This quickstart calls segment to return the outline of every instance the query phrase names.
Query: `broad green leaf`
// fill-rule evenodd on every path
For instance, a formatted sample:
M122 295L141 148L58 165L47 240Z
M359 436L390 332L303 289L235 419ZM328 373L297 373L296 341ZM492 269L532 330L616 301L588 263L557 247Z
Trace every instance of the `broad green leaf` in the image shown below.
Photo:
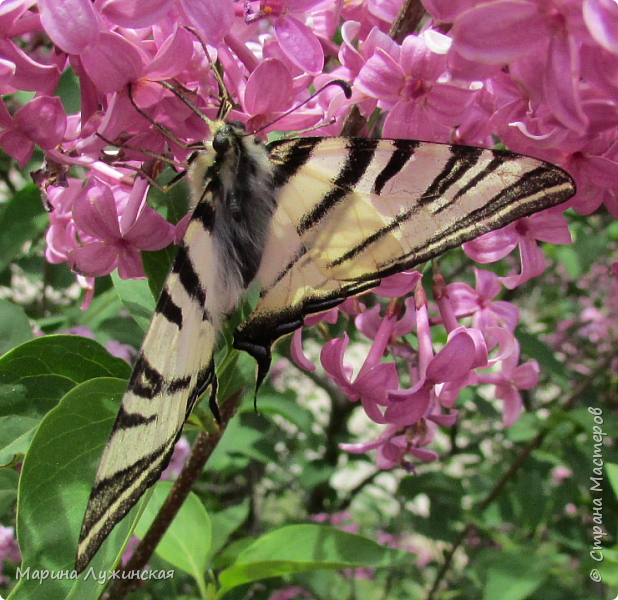
M91 339L70 335L51 335L33 339L19 346L0 358L0 465L10 464L18 454L26 452L40 419L54 407L62 397L78 384L97 377L115 377L127 380L132 369L126 362L109 354L101 345Z
M210 514L212 526L212 553L215 554L225 545L230 535L244 523L249 514L250 507L249 500L247 499L241 503Z
M522 600L529 597L543 582L549 575L549 564L541 557L530 551L529 547L523 547L509 552L485 552L482 560L487 571L487 580L484 590L483 600Z
M145 331L148 329L156 303L147 280L124 280L119 277L116 270L112 275L112 279L118 294L126 308L141 328Z
M0 257L0 273L17 257L22 254L24 244L31 241L44 232L49 223L49 219L41 201L40 192L34 185L28 185L18 192L4 205L4 209L0 215Z
M51 576L42 583L37 580L22 578L10 597L14 600L58 600L67 598L83 600L95 599L103 592L103 586L93 576L112 568L126 539L134 513L130 514L111 534L91 563L92 570L87 569L77 580L59 576L61 572L73 570L79 533L96 468L116 415L119 400L126 388L126 381L112 378L97 378L79 385L69 392L41 422L23 464L18 495L17 534L23 559L22 574L29 566L31 575L34 570L46 570ZM51 572L57 577L52 581Z
M23 309L20 307L4 299L0 299L0 355L4 354L13 348L33 338L32 327Z
M308 524L287 526L269 533L259 538L238 556L234 564L220 573L219 579L221 586L219 597L234 587L249 582L291 573L325 570L368 567L375 568L391 566L411 561L414 557L410 553L380 545L369 539L328 526Z
M212 529L209 517L203 504L195 494L191 492L156 549L156 553L171 564L193 576L199 583L204 584L204 573L207 567L212 541ZM145 535L148 529L168 495L172 487L172 482L162 481L157 483L146 507L135 529L135 535L141 538Z

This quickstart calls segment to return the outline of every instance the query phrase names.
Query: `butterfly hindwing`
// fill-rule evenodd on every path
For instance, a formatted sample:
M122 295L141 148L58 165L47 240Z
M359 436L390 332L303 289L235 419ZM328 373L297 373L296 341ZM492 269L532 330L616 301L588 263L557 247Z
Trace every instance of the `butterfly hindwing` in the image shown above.
M81 532L76 569L82 570L116 523L121 520L149 486L157 480L170 457L185 420L197 396L213 379L212 356L216 332L206 309L206 283L197 273L209 271L213 266L207 263L214 256L211 239L198 219L190 223L184 240L165 284L140 352L109 439L99 465Z

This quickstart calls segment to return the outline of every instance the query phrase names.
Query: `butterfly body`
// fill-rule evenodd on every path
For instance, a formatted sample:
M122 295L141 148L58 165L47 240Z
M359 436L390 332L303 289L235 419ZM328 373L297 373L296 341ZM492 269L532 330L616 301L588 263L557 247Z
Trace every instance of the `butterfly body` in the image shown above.
M563 202L575 192L571 177L549 163L506 152L405 140L309 137L265 143L243 131L241 124L220 122L213 125L213 139L192 157L188 175L196 205L147 332L117 418L99 466L80 536L76 567L81 572L114 526L158 478L170 457L185 420L198 397L210 385L216 386L213 361L214 344L226 318L255 278L262 284L258 306L234 332L234 346L251 354L258 363L258 387L270 367L272 345L278 338L300 327L306 315L323 311L378 284L382 277L408 269L480 235L503 226L516 219Z

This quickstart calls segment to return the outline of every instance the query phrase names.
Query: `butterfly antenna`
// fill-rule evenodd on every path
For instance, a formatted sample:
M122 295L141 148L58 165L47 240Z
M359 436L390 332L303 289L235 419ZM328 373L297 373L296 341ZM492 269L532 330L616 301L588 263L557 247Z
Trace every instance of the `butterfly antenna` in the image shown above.
M220 105L216 120L224 120L229 114L234 104L231 96L223 80L222 74L217 67L217 64L212 63L208 50L205 43L194 28L185 25L184 28L195 36L199 42L208 61L211 66L212 71L219 88Z
M303 106L312 100L327 88L333 85L339 86L343 91L347 99L351 98L352 92L350 85L345 80L336 79L327 83L305 100L277 117L277 118L261 127L250 135L254 135L273 125L275 123Z

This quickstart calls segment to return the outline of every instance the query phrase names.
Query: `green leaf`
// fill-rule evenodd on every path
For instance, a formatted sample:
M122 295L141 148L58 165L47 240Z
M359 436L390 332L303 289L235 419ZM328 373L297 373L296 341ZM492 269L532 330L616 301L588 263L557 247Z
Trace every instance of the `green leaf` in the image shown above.
M234 587L250 582L291 573L325 570L368 567L375 568L391 566L412 561L414 556L407 552L382 546L369 539L328 526L307 524L282 527L259 538L239 555L234 564L220 573L219 579L221 586L219 597Z
M204 573L207 567L212 541L212 529L210 520L205 508L197 495L190 493L186 500L156 549L156 553L171 564L193 576L200 583L204 583ZM148 503L135 529L135 535L141 538L145 535L148 529L168 495L172 487L172 482L166 481L160 481L156 485Z
M212 526L212 542L213 544L212 553L215 554L225 545L230 535L244 523L249 515L250 506L248 498L241 503L210 514Z
M42 417L55 407L61 398L78 384L97 377L114 377L127 380L132 369L126 362L109 354L100 344L91 339L70 335L50 335L29 341L17 347L0 358L0 465L11 464L19 454L27 451L34 432Z
M484 590L483 600L494 600L498 598L502 600L522 600L529 597L531 593L538 588L549 575L549 566L542 556L535 554L527 545L513 551L497 553L489 551L484 553L479 562L484 562L483 566L487 569L487 580Z
M156 303L147 280L124 280L119 277L117 271L112 272L112 279L118 294L126 308L144 332L148 329Z
M48 217L42 203L39 190L33 185L28 185L19 191L9 200L0 216L0 258L0 273L4 270L13 260L23 252L23 245L32 240L44 232L49 223Z
M22 308L4 299L0 299L0 355L4 354L15 347L33 338L32 328L27 316Z
M104 588L92 575L111 569L127 537L135 513L131 513L111 534L91 563L92 571L87 570L76 580L60 574L73 571L79 533L95 472L117 412L119 401L126 388L126 381L110 378L97 378L79 385L69 392L42 421L35 435L23 465L18 494L17 535L23 559L22 573L30 566L31 578L21 578L11 596L11 600L70 599L87 600L97 598ZM34 570L50 572L49 578L41 583L31 577Z

